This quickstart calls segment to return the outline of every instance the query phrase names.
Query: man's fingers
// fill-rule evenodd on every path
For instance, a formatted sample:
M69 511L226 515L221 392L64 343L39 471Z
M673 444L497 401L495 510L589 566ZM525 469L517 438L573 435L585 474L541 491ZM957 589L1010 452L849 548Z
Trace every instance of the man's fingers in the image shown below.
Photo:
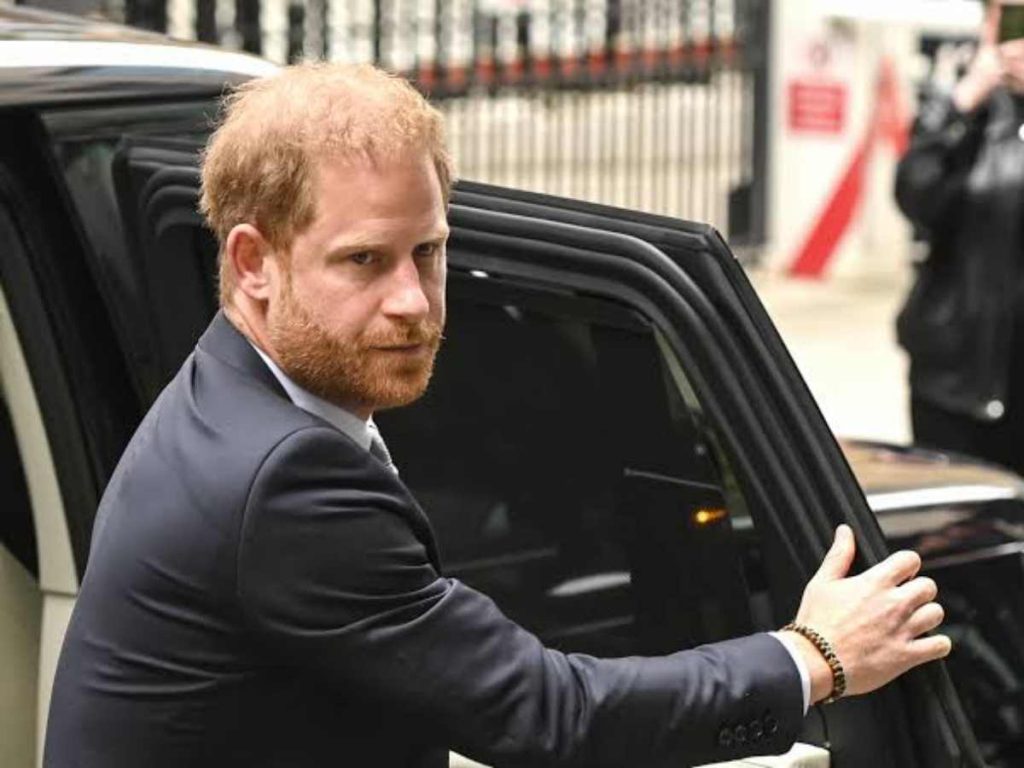
M933 635L916 639L909 644L912 658L912 666L943 658L949 655L952 649L952 643L949 637L942 635Z
M866 571L864 575L877 580L884 584L894 586L901 584L916 576L921 566L921 558L917 553L908 550L894 553L885 560Z
M906 602L910 611L935 600L938 594L938 586L933 579L926 577L918 577L910 580L897 587L895 591L898 599Z
M906 626L911 636L915 638L940 626L945 617L944 610L940 604L933 602L928 602L915 610L908 620Z
M834 541L813 579L823 581L831 581L845 578L853 562L856 550L854 538L852 531L847 525L841 525L837 528Z
M986 11L981 32L981 38L982 42L988 45L993 45L997 42L998 38L999 15L1000 9L993 4Z

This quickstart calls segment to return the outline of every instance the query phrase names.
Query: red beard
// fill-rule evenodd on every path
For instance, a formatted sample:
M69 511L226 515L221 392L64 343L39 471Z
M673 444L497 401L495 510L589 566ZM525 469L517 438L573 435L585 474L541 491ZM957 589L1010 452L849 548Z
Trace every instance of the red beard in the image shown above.
M296 301L290 285L285 287L279 312L269 318L269 336L283 371L299 386L331 403L350 410L380 410L409 404L422 396L428 385L442 337L442 326L430 319L414 324L396 325L387 332L362 336L352 341L339 339L318 322ZM390 351L386 348L413 346L421 347L415 352Z

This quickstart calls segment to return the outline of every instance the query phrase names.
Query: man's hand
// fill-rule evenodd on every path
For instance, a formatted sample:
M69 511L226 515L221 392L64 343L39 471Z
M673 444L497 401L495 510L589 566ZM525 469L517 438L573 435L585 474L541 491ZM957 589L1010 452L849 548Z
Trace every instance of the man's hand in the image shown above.
M940 635L920 637L941 624L945 613L936 601L937 585L930 578L916 577L921 565L921 558L912 551L899 551L872 568L856 576L846 577L856 552L852 529L844 525L838 528L835 541L816 574L806 587L796 621L817 631L831 643L845 671L848 694L862 694L879 688L913 667L948 655L951 649L950 638ZM832 690L832 673L821 654L811 642L798 633L790 633L806 662L811 675L811 699L814 704L828 697Z
M961 113L968 114L973 112L985 102L996 88L1003 82L1005 74L1004 64L998 40L998 34L1001 10L1000 3L989 3L980 32L979 47L966 74L955 87L952 96L955 106Z
M986 43L980 47L964 77L957 84L952 95L955 106L961 113L970 114L988 100L994 90L1004 82L1005 70L1000 48L993 43Z

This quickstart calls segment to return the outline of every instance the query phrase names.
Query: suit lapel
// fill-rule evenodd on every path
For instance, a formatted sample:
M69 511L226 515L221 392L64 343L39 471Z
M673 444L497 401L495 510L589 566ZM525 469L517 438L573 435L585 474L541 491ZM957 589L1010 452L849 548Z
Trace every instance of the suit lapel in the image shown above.
M274 375L248 341L227 318L223 312L219 311L197 344L203 351L255 379L286 400L291 400ZM428 557L437 571L441 574L441 561L434 533L427 516L411 492L398 475L394 475L394 481L408 501L411 507L409 519L414 532L426 548ZM335 426L315 415L311 414L325 425L336 430Z

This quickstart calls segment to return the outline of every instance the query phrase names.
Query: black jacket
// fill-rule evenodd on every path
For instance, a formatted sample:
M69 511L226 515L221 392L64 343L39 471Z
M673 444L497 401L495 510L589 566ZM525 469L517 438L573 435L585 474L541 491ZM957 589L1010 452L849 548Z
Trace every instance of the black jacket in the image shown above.
M928 258L919 265L916 282L897 321L898 340L911 356L910 384L914 395L945 409L990 421L1002 417L1008 397L1009 360L1014 348L1013 332L1014 316L1020 305L1021 262L1024 257L1024 142L1021 127L1024 116L1021 100L1000 89L973 115L960 114L947 96L934 94L926 98L915 126L913 141L897 170L896 195L898 205L929 244Z
M428 520L397 476L328 423L295 407L247 341L219 314L190 358L147 415L123 456L100 505L88 566L59 662L51 705L44 763L48 768L163 768L243 766L446 766L448 748L495 765L679 766L788 749L802 722L801 688L796 666L778 641L763 634L660 658L604 660L552 651L504 616L489 598L442 574Z

